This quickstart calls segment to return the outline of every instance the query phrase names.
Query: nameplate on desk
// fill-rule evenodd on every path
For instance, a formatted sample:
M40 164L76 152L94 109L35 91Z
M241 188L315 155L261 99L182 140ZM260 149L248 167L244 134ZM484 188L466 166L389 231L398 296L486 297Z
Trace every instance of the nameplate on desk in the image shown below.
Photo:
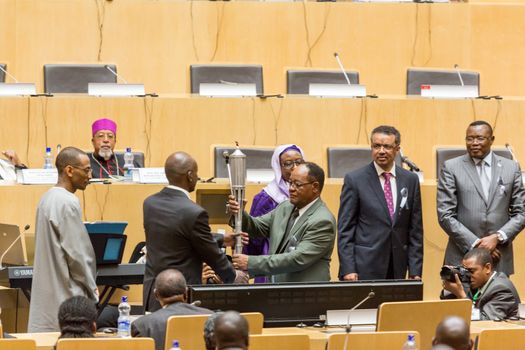
M132 171L132 181L135 182L145 184L167 184L168 182L166 177L164 168L134 168Z
M34 83L0 83L0 96L15 96L36 95L36 87Z
M463 86L457 85L421 85L421 97L440 98L475 98L479 96L478 89L477 85L467 85Z
M22 169L17 172L17 179L18 183L25 184L56 184L58 180L58 173L56 168L51 169Z
M246 175L247 182L262 183L268 183L272 181L274 179L275 175L273 169L247 169L247 177Z
M88 83L88 94L92 96L118 97L125 96L130 96L145 95L145 89L143 84L127 84L105 83Z
M352 311L348 310L327 310L326 316L326 320L325 324L328 326L344 326L348 324L353 325L372 325L377 323L377 309L357 309Z
M257 96L256 88L256 84L244 83L235 83L201 83L199 89L199 93L201 96L216 97L232 97L253 96Z
M350 85L346 84L309 84L309 96L326 97L366 97L366 88L364 85L354 84Z

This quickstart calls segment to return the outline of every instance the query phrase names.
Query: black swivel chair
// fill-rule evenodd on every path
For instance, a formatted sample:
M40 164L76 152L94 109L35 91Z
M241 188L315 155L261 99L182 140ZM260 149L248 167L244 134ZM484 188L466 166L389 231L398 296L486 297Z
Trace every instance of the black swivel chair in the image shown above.
M88 83L116 83L118 78L105 67L108 66L115 72L117 71L116 65L112 64L104 65L106 64L46 64L44 67L44 89L46 93L88 93Z
M191 93L196 94L200 93L200 83L221 83L222 81L236 83L251 83L256 85L256 92L259 96L264 93L263 84L263 70L262 65L218 65L220 64L206 65L196 64L190 66Z
M372 161L371 154L371 150L370 146L347 146L331 146L327 147L328 178L343 178L349 172L360 168L368 164ZM395 159L396 165L402 166L401 156L398 153Z
M246 155L246 168L249 169L272 170L271 163L271 159L274 151L274 147L246 147L244 148L240 148L242 152ZM236 149L234 147L222 146L213 146L213 156L214 162L213 166L215 178L228 178L228 173L225 161L223 156L223 152L226 151L230 154Z
M287 70L287 94L309 94L309 86L311 83L326 84L347 84L346 78L340 70ZM359 73L356 71L346 71L350 81L353 84L359 84Z
M441 147L439 146L435 148L436 160L436 179L439 178L440 173L444 163L447 160L466 154L467 152L465 147L444 147L446 146ZM508 149L499 147L501 148L492 148L493 152L498 155L512 160L512 156Z
M406 95L421 95L421 85L461 85L461 83L456 70L431 69L409 68L407 71L407 76ZM479 94L480 76L479 72L460 70L461 76L465 85L473 85L478 87L478 92Z

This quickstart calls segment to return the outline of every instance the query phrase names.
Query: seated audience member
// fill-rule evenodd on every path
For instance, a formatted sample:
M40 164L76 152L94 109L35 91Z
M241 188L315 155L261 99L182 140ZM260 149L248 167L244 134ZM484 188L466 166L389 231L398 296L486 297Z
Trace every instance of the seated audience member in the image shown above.
M454 350L471 350L473 343L470 337L470 327L464 319L456 316L451 316L446 318L438 324L435 335L432 342L433 346L444 345L449 347Z
M209 316L204 325L203 333L203 337L205 342L205 346L206 350L215 350L216 348L216 344L214 332L215 322L218 316L222 315L224 313L220 311L215 313L214 313Z
M83 296L74 296L64 301L60 306L58 312L58 318L60 333L59 339L62 338L93 338L97 328L96 322L97 316L97 310L93 301Z
M113 176L124 176L125 174L123 169L124 161L123 154L116 155L114 151L116 142L117 124L112 120L103 118L95 121L92 125L92 142L94 150L93 152L89 154L91 165L93 178L109 178ZM141 167L135 159L134 161L134 167Z
M212 311L192 305L187 303L187 288L186 281L182 273L175 269L167 269L159 273L155 281L154 293L162 308L148 315L143 316L131 323L131 335L134 337L152 337L155 341L155 350L164 350L167 321L169 317L177 315L188 315L211 314Z
M12 181L16 181L16 169L25 169L28 167L21 162L15 151L11 150L5 150L0 153L7 159L0 159L0 180Z
M250 213L251 217L259 217L273 210L281 203L289 199L289 180L293 169L304 162L304 155L301 148L293 144L287 144L276 147L272 156L271 163L274 173L274 179L253 198ZM252 238L249 243L243 248L243 253L249 255L268 255L269 249L269 242L267 238ZM262 283L267 282L266 277L255 277L255 283Z
M462 264L471 273L470 282L470 290L466 291L462 284L458 274L455 275L455 282L443 281L443 286L445 290L453 294L455 298L471 298L474 304L473 319L477 319L476 315L479 311L479 319L484 320L495 320L506 319L519 316L519 310L520 298L513 284L504 273L495 271L491 253L487 250L483 248L474 248L465 254Z
M248 349L249 341L249 326L246 319L236 311L228 311L216 317L214 328L214 336L217 350L230 349L230 350L239 349Z

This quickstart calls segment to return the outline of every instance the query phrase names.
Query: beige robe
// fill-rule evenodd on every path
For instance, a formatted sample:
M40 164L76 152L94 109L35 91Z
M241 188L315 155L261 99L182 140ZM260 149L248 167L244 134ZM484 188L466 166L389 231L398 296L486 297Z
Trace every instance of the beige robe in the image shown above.
M86 229L82 221L81 208L77 197L62 187L53 187L44 194L38 206L36 219L35 256L29 318L28 332L42 332L59 331L57 315L60 304L71 296L83 295L97 302L96 289L96 258Z

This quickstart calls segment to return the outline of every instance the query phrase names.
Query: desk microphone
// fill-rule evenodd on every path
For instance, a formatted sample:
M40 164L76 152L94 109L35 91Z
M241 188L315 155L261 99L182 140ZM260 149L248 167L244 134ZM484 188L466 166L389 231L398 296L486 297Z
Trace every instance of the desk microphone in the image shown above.
M351 312L358 308L360 306L368 300L374 298L375 296L375 292L371 291L370 291L367 296L363 299L361 301L348 311L346 328L346 333L349 333L351 329L350 322L350 318Z
M461 74L459 70L459 65L457 64L455 64L454 67L456 71L460 81L462 87L463 85L464 87L464 84Z
M23 234L24 236L28 229L29 231L30 225L28 224L24 226L24 231L20 233L17 237L9 246L0 257L0 270L6 269L3 266L3 260L5 256L16 243L17 241L21 239L21 238Z
M512 159L517 162L519 166L519 162L516 157L513 151L513 147L508 143L505 143L505 146L507 150L508 150L511 155Z
M353 311L364 303L368 300L374 298L375 296L375 292L371 291L370 291L367 296L352 308L348 311L347 321L346 328L345 327L346 333L345 340L343 350L346 350L347 348L348 336L350 332L351 328L350 323L350 316L352 311Z
M402 150L400 147L399 153L401 157L402 162L406 164L409 167L411 171L419 172L420 170L420 169L416 164L403 154Z
M334 56L346 80L348 85L352 85L348 76L344 68L337 52L334 52Z
M19 83L19 81L5 69L0 65L0 70L10 77L12 79L16 82L14 83Z
M111 72L116 78L121 80L126 84L128 84L128 82L121 76L114 71L109 65L105 65L104 68L105 68Z

